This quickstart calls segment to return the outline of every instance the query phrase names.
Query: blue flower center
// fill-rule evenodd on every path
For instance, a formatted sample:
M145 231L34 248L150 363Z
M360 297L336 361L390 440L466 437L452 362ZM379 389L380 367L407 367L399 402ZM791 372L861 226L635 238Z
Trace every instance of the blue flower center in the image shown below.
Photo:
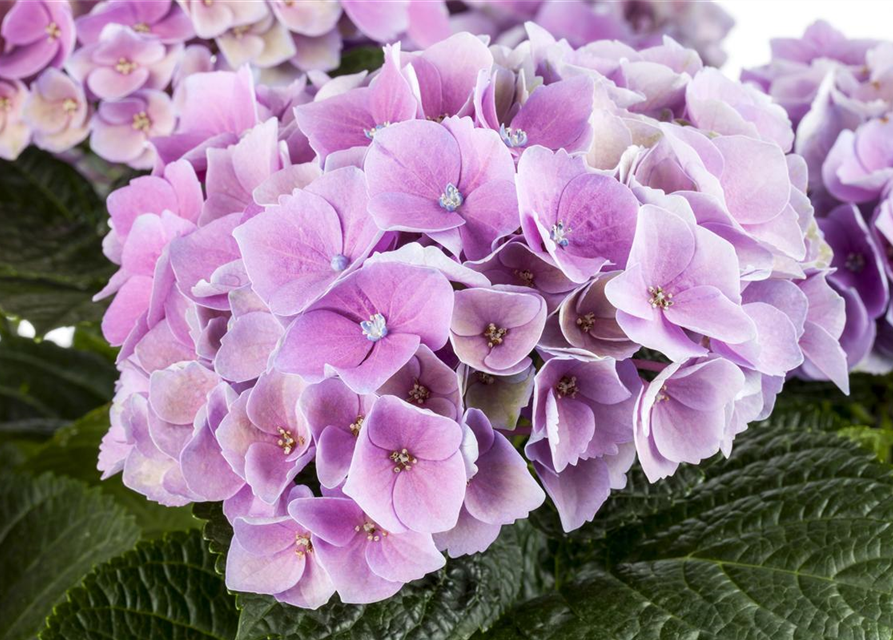
M446 185L443 193L439 198L439 205L446 210L450 212L456 211L464 202L464 197L452 183Z
M349 263L348 258L342 254L336 254L332 259L330 264L333 271L340 272L345 270Z
M526 146L528 141L528 137L525 131L521 129L513 129L510 127L506 128L505 124L501 125L499 133L500 137L507 147L512 148L517 148Z
M385 318L381 313L374 313L368 321L363 321L359 323L363 333L369 341L376 342L388 335L388 331Z
M386 122L379 124L375 125L372 129L364 129L365 136L370 140L372 140L377 132L383 129L392 123L386 121Z
M566 227L564 221L559 221L551 227L550 237L553 242L560 247L564 248L568 246L569 242L567 236L571 231L570 227Z

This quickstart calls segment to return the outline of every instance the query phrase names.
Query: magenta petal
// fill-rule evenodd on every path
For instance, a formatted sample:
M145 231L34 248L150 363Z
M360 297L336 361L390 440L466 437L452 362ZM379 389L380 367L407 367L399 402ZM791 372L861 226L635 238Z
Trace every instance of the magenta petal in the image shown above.
M377 575L387 580L406 583L421 578L425 575L441 568L446 564L442 554L438 551L430 534L417 533L409 531L399 534L391 534L377 543L367 544L365 556L370 569Z
M234 496L245 483L231 468L221 454L220 447L210 428L206 425L201 425L180 454L180 464L185 479L191 491L208 501L222 501Z
M294 546L297 526L293 520L287 516L270 518L236 518L232 524L234 535L246 552L256 555L271 555L290 548Z
M410 472L398 473L393 493L394 508L397 516L404 525L411 530L432 533L447 530L455 526L465 496L466 482L465 464L460 454L456 453L448 459L440 461L432 461L420 459Z
M346 384L357 393L365 394L373 392L410 359L419 347L420 342L418 336L407 334L393 334L386 337L374 344L368 356L361 364L351 368L340 368L338 372Z
M257 497L269 504L275 503L300 469L299 461L289 461L282 449L272 442L256 442L249 447L245 459L245 478Z
M150 378L149 400L153 410L161 419L174 424L191 424L200 407L206 402L207 395L220 381L213 372L196 362L179 363L165 370L155 371Z
M463 506L456 526L450 530L434 534L434 539L439 549L446 550L450 557L456 557L485 551L495 541L499 535L502 525L486 523L470 515Z
M369 437L368 428L363 428L360 432L348 474L347 480L342 489L345 495L350 497L375 521L390 532L404 531L406 527L400 522L394 510L392 493L398 474L394 472L395 463L390 457L391 451L380 448L373 444Z
M333 546L323 541L316 545L315 550L319 557L321 564L326 567L342 602L346 604L366 604L383 600L394 595L402 588L405 583L385 580L371 571L365 557L366 540L341 548Z
M416 407L393 396L383 396L377 400L365 421L363 428L372 443L388 453L406 448L417 458L436 461L446 460L458 450L462 440L462 430L456 422Z
M245 550L235 537L227 554L226 583L228 589L255 593L274 594L292 587L300 578L304 570L305 561L290 550L268 555L255 555ZM292 543L295 538L292 533Z
M374 344L363 336L360 324L332 311L320 310L306 313L298 318L288 329L278 352L275 356L275 365L282 371L301 375L310 381L318 381L324 377L326 364L336 367L354 367L361 363Z
M282 326L274 316L265 312L253 312L237 318L232 324L229 330L223 337L214 362L216 371L225 379L235 382L243 382L257 378L267 367L270 352L272 352L283 332Z
M276 600L298 607L314 610L327 603L335 592L335 587L327 572L313 554L305 556L304 571L296 585L289 589L275 594Z
M557 474L538 463L533 463L538 475L542 481L545 489L554 502L559 514L563 530L567 532L573 531L592 519L608 497L611 489L608 468L603 458L596 458L581 461L575 466L569 466L561 474Z
M288 506L288 512L299 524L309 530L316 536L335 546L346 546L357 536L355 525L363 523L364 515L362 511L352 500L345 498L333 498L329 497L315 498L311 497L292 500Z
M664 311L666 318L671 322L687 329L730 343L743 343L756 337L756 326L740 306L730 301L717 288L710 286L696 286L676 294L673 299L673 304Z
M324 429L317 442L316 459L316 468L318 477L322 485L329 488L334 488L341 484L347 476L357 439L350 431L334 426L330 426Z

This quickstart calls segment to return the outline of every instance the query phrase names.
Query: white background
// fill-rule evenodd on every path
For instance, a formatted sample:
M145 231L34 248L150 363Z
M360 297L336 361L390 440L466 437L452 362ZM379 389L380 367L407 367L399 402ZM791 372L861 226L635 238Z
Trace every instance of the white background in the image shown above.
M737 78L742 68L758 66L768 61L770 56L769 40L774 37L799 37L808 25L818 19L826 20L850 38L869 38L893 40L893 0L719 0L719 4L735 19L736 25L724 42L724 49L730 57L723 69L732 77Z

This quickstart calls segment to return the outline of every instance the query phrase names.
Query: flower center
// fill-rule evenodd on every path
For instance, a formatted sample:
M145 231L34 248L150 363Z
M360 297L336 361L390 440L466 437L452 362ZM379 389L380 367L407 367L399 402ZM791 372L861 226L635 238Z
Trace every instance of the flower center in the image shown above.
M138 64L124 57L120 57L117 62L114 69L123 75L128 75L138 68Z
M213 2L213 0L203 0L203 4L207 7L208 7L212 6Z
M488 341L488 347L491 348L502 344L509 329L497 327L494 323L489 323L486 329L483 333L483 335Z
M477 372L477 376L480 381L484 384L489 386L495 383L495 378L493 375L483 372Z
M534 287L534 282L535 276L533 272L527 269L522 270L514 270L513 272L516 277L521 281L524 286L530 287Z
M464 202L464 197L452 183L448 183L446 186L444 191L439 198L439 203L441 207L450 212L456 211Z
M430 392L429 389L419 383L419 381L416 377L413 382L413 386L408 393L408 401L417 403L419 405L423 405L430 396Z
M137 113L133 115L132 129L139 131L148 132L152 123L145 110Z
M669 395L667 393L667 389L665 385L662 385L655 399L655 404L669 399Z
M449 116L446 113L435 116L428 116L425 118L429 121L437 123L443 123L441 122Z
M306 536L300 533L295 533L295 547L296 545L295 554L302 558L306 553L311 553L313 550L313 546L309 536Z
M568 246L569 242L567 236L571 231L570 227L566 227L564 221L559 221L551 227L550 237L553 242L560 247L564 248Z
M398 473L402 471L410 471L413 465L417 464L417 459L408 452L406 448L404 448L399 451L391 452L390 459L396 463L393 469L394 473Z
M595 314L591 312L584 315L579 316L576 320L576 324L583 332L587 333L591 330L595 323Z
M648 288L648 293L652 295L649 299L649 304L654 308L659 308L664 309L668 308L674 304L672 299L674 294L665 292L661 286L652 286Z
M12 110L12 104L10 98L6 97L0 97L0 111L4 111L7 112Z
M577 391L576 376L563 376L555 388L559 397L568 397L575 398Z
M304 437L298 437L296 441L290 431L283 428L282 426L277 429L280 436L277 441L277 445L283 450L284 455L289 455L294 449L296 443L300 445L304 444Z
M50 22L45 28L45 32L49 41L54 41L61 36L61 30L59 26L54 22Z
M62 107L63 111L67 113L71 113L77 110L78 106L78 102L72 98L66 98L62 103Z
M388 533L373 523L367 521L362 526L358 525L355 527L355 531L359 532L361 531L365 533L368 541L378 542L382 537L387 537Z
M368 139L372 140L377 132L392 124L388 121L384 121L386 122L380 124L376 124L373 128L369 129L364 129L364 133Z
M848 254L845 261L845 268L854 273L860 273L865 268L866 264L865 256L861 253L853 252Z
M233 35L236 39L240 39L251 29L252 25L240 25L232 28L231 31Z
M149 33L151 30L148 24L144 22L140 22L133 25L132 28L135 32L142 33Z
M330 264L333 271L340 272L345 270L349 263L348 258L342 254L336 254L332 259Z
M349 428L352 434L356 437L358 436L363 424L365 417L364 415L358 415L353 423L349 424Z
M360 326L363 334L372 342L377 342L388 334L385 317L380 313L376 313L370 317L370 320L360 322Z
M528 139L526 132L521 129L516 129L508 128L503 124L500 128L499 134L504 143L510 148L516 148L526 146Z

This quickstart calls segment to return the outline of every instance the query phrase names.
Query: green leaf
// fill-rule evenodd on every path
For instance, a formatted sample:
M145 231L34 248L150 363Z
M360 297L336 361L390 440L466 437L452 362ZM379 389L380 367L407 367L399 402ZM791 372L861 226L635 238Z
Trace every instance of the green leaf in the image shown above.
M229 640L235 637L238 616L233 596L228 593L222 579L214 570L214 556L206 547L199 531L172 533L161 540L139 543L135 549L100 566L84 579L84 584L69 591L66 602L58 606L47 622L47 627L40 635L41 640L157 640Z
M889 638L893 632L893 479L890 466L879 463L856 445L823 428L810 428L811 417L793 428L783 423L754 426L736 442L736 448L728 462L711 461L702 466L704 477L683 500L671 500L626 525L612 529L607 537L590 548L591 563L553 593L524 603L503 618L498 627L482 637L490 640L588 638L611 640L689 639L716 640L850 638Z
M353 48L342 55L340 66L332 73L332 77L357 73L363 71L373 71L381 67L384 61L384 54L383 49L379 46L362 46Z
M0 640L32 639L42 627L53 606L62 599L67 589L78 583L95 563L102 562L130 548L138 538L138 529L130 516L110 498L73 480L46 475L35 478L24 474L4 472L0 475L0 604Z
M504 528L498 540L484 553L449 561L444 569L406 586L393 598L371 605L346 605L334 601L314 612L280 604L268 596L240 593L237 600L241 613L237 638L241 640L257 640L271 638L283 640L378 640L382 639L457 640L468 638L479 629L490 626L517 597L526 578L524 550L536 550L540 541L525 522ZM231 530L218 505L195 505L196 516L210 518L204 533L215 552L222 553L228 548ZM223 560L217 564L220 570L223 566Z
M140 494L124 486L120 474L103 481L96 467L99 445L102 438L109 428L108 406L104 406L56 432L50 440L40 446L23 465L21 469L37 474L48 470L60 475L65 475L97 486L133 515L142 532L142 538L156 538L167 532L201 527L201 522L192 516L191 510L187 507L169 508L150 501Z
M15 162L0 161L0 307L4 313L29 320L40 335L55 327L75 324L81 320L95 321L102 314L102 308L89 300L104 284L114 269L102 253L101 241L105 228L105 207L88 181L69 164L35 148L29 148Z
M4 331L0 336L0 432L27 434L36 432L37 436L43 437L63 424L78 418L96 407L106 403L112 398L117 372L114 366L104 357L97 354L59 346L49 341L36 342Z
M890 458L891 448L893 448L893 432L889 429L882 429L865 426L852 426L840 430L838 433L842 436L848 438L873 452L881 462L889 462Z

